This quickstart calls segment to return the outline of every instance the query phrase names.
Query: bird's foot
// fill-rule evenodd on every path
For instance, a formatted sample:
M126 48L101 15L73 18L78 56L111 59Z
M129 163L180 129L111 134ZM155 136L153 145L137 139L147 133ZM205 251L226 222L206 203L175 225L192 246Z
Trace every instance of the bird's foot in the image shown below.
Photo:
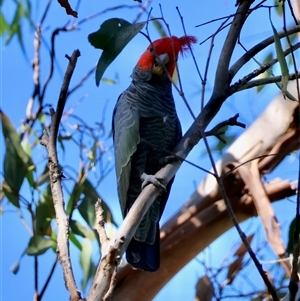
M141 178L142 182L143 181L141 186L143 190L147 185L152 184L158 188L161 188L165 193L166 191L166 187L160 182L164 180L163 179L155 177L154 175L149 175L145 173L143 173L140 178Z

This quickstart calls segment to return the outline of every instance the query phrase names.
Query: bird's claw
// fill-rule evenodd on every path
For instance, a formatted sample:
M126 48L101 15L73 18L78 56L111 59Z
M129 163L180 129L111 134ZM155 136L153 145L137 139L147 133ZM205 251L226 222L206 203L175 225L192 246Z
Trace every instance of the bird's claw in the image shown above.
M143 181L141 186L142 190L147 186L147 185L152 184L158 188L160 188L165 192L167 191L166 188L160 181L164 180L163 179L155 177L154 175L149 175L145 173L143 173L140 178L141 178L142 182Z

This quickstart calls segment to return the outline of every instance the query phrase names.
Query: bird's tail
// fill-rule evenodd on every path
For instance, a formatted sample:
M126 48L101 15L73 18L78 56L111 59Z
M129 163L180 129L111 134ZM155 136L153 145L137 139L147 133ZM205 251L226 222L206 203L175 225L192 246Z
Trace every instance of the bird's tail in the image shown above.
M160 263L160 236L159 225L157 222L156 235L155 240L153 244L149 244L145 242L139 241L134 238L133 237L127 248L126 254L126 258L129 264L135 268L140 269L151 272L158 270Z

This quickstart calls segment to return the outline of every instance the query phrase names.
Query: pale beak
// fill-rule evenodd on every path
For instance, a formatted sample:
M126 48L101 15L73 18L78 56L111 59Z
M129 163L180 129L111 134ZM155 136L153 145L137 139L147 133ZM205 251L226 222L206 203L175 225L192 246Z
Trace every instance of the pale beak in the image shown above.
M163 74L164 70L164 65L165 67L168 62L169 64L169 54L168 56L167 52L156 57L155 62L155 63L152 68L152 73L159 76Z
M161 66L165 66L168 62L169 64L169 57L168 53L163 53L165 54L162 54L156 57L156 63Z

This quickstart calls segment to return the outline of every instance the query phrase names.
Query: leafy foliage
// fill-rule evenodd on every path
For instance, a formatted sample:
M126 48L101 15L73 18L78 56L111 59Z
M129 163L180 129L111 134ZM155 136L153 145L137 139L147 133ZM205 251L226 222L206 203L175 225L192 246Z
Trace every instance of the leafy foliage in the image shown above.
M92 278L96 271L97 266L93 263L92 258L92 247L89 241L90 240L84 239L82 245L82 250L80 258L80 263L82 268L83 274L81 285L81 286L84 292L90 279L92 279Z
M35 256L41 255L45 253L49 248L55 248L55 242L51 239L43 238L45 237L38 235L34 235L36 236L31 237L26 252L28 255Z
M3 163L4 163L3 170L5 182L3 184L3 191L6 196L11 203L17 207L20 207L19 200L19 192L25 177L27 178L30 185L34 186L32 179L32 173L35 168L31 158L27 154L22 148L19 136L16 131L14 127L6 115L0 110L0 115L2 126L3 135L5 139L5 143L6 151Z
M280 65L281 71L282 76L281 85L282 92L284 96L286 95L287 87L289 79L289 72L285 56L284 55L284 54L281 43L280 38L271 20L270 18L270 20L274 36L275 43L275 47L278 60Z
M102 49L103 51L97 65L96 74L96 85L99 86L100 81L104 73L107 68L120 53L124 48L133 38L144 26L147 22L144 22L133 24L123 19L118 18L115 18L104 21L98 31L89 34L88 39L92 46L98 49Z
M0 36L6 36L5 40L5 44L8 45L11 41L14 36L16 36L18 40L22 50L25 54L25 51L22 30L23 26L23 20L27 20L29 23L31 27L33 23L31 19L31 13L32 7L31 2L30 0L27 0L23 1L14 1L16 5L14 15L12 20L10 23L5 17L2 10L0 13L0 25L1 23L0 32ZM4 1L4 0L3 0L1 4L2 6Z

